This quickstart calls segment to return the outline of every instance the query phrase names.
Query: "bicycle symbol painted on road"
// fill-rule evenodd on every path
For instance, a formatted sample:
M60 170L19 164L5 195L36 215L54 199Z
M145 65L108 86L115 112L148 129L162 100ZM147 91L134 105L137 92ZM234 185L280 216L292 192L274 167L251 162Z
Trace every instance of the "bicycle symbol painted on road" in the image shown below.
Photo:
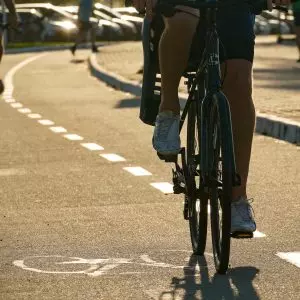
M158 268L179 269L187 268L185 265L180 265L153 260L148 254L142 254L138 259L118 258L102 258L90 259L78 257L70 257L58 255L33 256L29 256L21 260L17 260L13 261L13 265L28 271L47 274L83 274L92 277L96 277L106 275L118 268L123 267L123 271L114 272L115 275L125 275L146 273L145 268L146 267ZM135 271L137 270L129 271L127 270L129 265L137 265L143 267L143 271ZM171 256L171 252L183 252L187 254L191 254L191 251L181 250L169 250ZM191 257L185 257L184 262L188 261ZM209 252L208 256L212 256Z

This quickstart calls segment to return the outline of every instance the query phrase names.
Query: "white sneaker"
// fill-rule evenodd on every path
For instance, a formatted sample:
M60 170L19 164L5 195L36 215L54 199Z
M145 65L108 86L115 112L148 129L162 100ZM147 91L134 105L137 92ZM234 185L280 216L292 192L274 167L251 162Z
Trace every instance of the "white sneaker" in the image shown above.
M233 201L231 204L231 232L233 235L239 233L253 233L256 229L256 225L253 217L252 210L253 212L251 205L250 205L248 200L244 197L240 197L236 200L238 201Z
M166 111L159 113L156 119L154 133L152 141L154 149L160 154L165 155L174 155L179 153L180 149L179 125L180 121L180 117L172 112L170 111Z

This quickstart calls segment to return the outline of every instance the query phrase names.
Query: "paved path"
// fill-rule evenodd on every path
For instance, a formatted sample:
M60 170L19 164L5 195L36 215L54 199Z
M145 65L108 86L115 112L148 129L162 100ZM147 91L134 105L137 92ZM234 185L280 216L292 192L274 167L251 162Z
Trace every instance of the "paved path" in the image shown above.
M89 75L86 64L80 62L87 59L88 53L80 50L75 61L71 61L69 52L53 52L37 58L35 54L5 56L1 70L7 74L7 88L4 99L0 101L1 152L0 179L0 299L40 300L45 299L138 299L248 299L299 300L299 208L300 172L299 147L262 136L255 136L248 194L255 198L253 205L260 236L250 241L232 241L231 268L227 276L215 276L209 239L205 259L196 259L191 255L188 225L182 218L182 197L171 194L166 196L169 186L164 183L164 193L150 184L170 182L171 166L163 163L158 160L151 146L152 128L141 123L138 118L138 99L110 88ZM288 262L285 258L298 258L298 262Z
M254 100L258 112L270 114L300 122L300 64L295 62L297 55L296 47L292 44L279 45L275 43L276 37L264 37L258 36L256 46L254 70ZM100 52L97 57L99 65L107 70L118 74L128 79L141 82L142 75L136 73L142 65L143 56L142 55L142 47L141 42L129 42L125 43L117 44L101 48ZM180 91L185 91L185 87L181 83Z

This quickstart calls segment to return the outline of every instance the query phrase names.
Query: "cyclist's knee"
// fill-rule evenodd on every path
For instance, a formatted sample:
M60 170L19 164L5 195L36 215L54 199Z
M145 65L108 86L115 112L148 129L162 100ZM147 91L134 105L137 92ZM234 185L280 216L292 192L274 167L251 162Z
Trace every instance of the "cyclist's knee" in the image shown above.
M246 60L242 59L233 59L225 62L222 66L223 76L225 76L224 85L224 89L228 91L233 91L237 96L241 96L250 100L252 100L252 63Z

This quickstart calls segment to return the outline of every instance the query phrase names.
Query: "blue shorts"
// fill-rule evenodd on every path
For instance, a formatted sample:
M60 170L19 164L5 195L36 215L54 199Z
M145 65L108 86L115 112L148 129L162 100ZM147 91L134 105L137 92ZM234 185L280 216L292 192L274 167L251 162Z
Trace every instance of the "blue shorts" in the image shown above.
M254 54L255 36L254 29L255 15L246 10L237 10L231 11L225 10L227 11L219 11L217 17L217 26L220 42L220 61L223 62L230 59L244 59L253 63ZM192 50L192 56L196 55L197 51L199 57L199 48L203 50L205 42L205 21L200 19L197 35L194 40Z

